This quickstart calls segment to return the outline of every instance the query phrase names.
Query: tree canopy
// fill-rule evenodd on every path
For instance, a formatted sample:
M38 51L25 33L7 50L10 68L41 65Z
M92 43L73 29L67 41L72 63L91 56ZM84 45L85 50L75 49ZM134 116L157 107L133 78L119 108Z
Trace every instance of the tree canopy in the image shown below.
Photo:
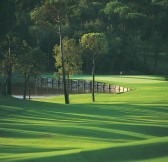
M60 46L59 23L57 22L61 22L61 33L62 38L67 37L74 40L79 47L81 37L86 34L91 33L103 33L106 35L109 49L106 55L102 55L101 59L97 59L96 63L96 72L100 74L119 74L119 71L123 71L127 74L167 74L168 68L167 62L168 58L168 5L167 0L143 0L139 1L131 0L123 1L115 0L89 0L31 0L27 1L17 0L2 0L0 7L0 63L1 75L4 75L5 69L1 67L9 67L5 60L10 56L13 60L17 54L15 51L19 51L21 47L16 45L14 40L20 39L25 42L33 49L40 49L47 57L45 63L46 70L49 72L53 72L58 70L55 66L55 60L53 56L53 50L55 45ZM86 74L90 74L92 66L92 55L85 51L82 51L82 59L83 65L81 71ZM11 73L17 69L11 68L7 78L10 78ZM11 65L14 64L17 62L13 61ZM88 43L88 47L92 45ZM10 40L10 47L8 40ZM20 59L24 59L21 56Z
M66 75L78 74L81 73L82 63L82 52L81 47L77 44L75 39L69 39L68 37L64 37L63 42L64 58L65 67L65 71ZM55 45L54 50L54 55L56 62L56 64L55 64L59 74L62 74L62 67L61 58L60 49L60 45Z

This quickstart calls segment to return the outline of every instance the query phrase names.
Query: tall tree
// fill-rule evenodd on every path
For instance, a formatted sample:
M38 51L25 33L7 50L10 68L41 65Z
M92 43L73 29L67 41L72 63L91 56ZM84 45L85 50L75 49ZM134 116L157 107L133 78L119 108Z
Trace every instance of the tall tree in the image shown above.
M6 38L6 39L3 43L3 45L1 42L1 52L2 56L1 56L2 58L0 66L3 74L4 81L3 90L3 94L6 95L11 95L12 91L11 90L11 84L13 68L16 55L14 49L15 37L14 37L10 35L10 36Z
M90 33L83 35L81 38L80 42L81 46L87 50L89 53L90 51L92 62L92 79L93 77L92 84L92 101L95 102L94 88L95 86L95 64L96 60L98 60L101 56L102 55L107 53L108 51L108 44L106 36L102 33Z
M11 0L2 0L0 6L0 52L1 58L0 62L0 66L4 68L1 69L4 77L4 80L3 93L7 95L11 95L11 86L12 68L12 56L13 56L11 52L11 40L14 38L11 38L11 33L15 25L16 19L15 12L16 10L15 1ZM4 50L4 46L5 44L5 48Z
M57 29L59 34L60 42L60 50L62 66L62 76L63 80L64 90L65 103L68 104L69 104L69 96L67 90L65 72L64 57L62 41L62 33L63 35L62 26L64 22L65 24L67 16L67 15L71 7L75 2L76 1L70 0L55 0L49 1L51 0L46 0L44 4L40 7L36 8L32 14L32 18L38 23L38 22L44 24L42 25L51 24L58 28Z

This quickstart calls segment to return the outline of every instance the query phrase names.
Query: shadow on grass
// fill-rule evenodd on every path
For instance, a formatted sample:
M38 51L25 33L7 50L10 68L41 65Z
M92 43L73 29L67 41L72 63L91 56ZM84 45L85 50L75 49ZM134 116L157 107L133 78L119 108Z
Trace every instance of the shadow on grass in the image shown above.
M77 148L70 148L72 147L64 148L38 148L26 146L8 145L1 145L0 147L1 153L29 153L44 152L59 151L63 151L68 150L79 149Z
M164 80L168 81L168 75L163 77L166 79Z
M33 162L37 161L44 162L54 162L52 161L61 162L73 162L77 161L84 162L128 162L139 160L149 160L162 157L167 157L168 143L162 143L157 142L159 143L140 144L127 146L123 146L110 148L98 150L88 151L83 151L79 153L75 153L64 155L53 156L49 157L37 158L26 160L22 160L25 162Z
M152 144L147 144L132 146L128 146L112 148L101 150L87 152L83 152L81 153L84 158L91 162L95 162L112 161L127 161L144 160L151 159L160 157L167 156L168 144L168 143L150 143Z
M94 140L98 143L102 140L106 142L116 141L121 141L116 144L124 143L123 141L138 141L146 139L150 137L152 138L157 137L168 136L168 129L165 120L167 120L167 106L161 104L155 106L150 104L138 105L125 103L121 104L83 104L67 105L51 103L47 103L32 101L27 101L11 98L6 98L1 100L0 105L1 129L0 136L3 137L10 137L14 139L19 138L41 138L45 140L51 138L55 139L55 135L63 136L67 138L71 136L69 140L84 137L91 142ZM48 161L69 162L73 161L88 162L93 162L130 161L160 157L167 155L168 143L159 143L144 144L116 147L105 149L64 155L30 159L26 160L30 162L33 161ZM66 148L54 149L53 148L39 149L29 147L9 146L2 145L0 148L3 153L30 153L42 152L62 151L66 151Z
M168 128L162 123L166 118L167 107L165 106L153 107L155 106L145 105L141 106L128 104L95 104L65 105L49 103L45 103L33 101L25 101L17 99L13 99L10 103L6 102L6 103L0 105L1 119L1 128L0 137L13 137L17 138L26 137L33 138L38 137L53 137L57 134L71 136L81 136L97 138L104 138L108 141L118 139L122 139L141 140L146 137L134 136L132 132L136 133L140 133L145 135L158 136L168 136ZM12 111L13 107L17 107L16 111ZM119 131L128 131L124 134ZM5 109L1 109L5 105ZM16 106L11 106L14 104Z

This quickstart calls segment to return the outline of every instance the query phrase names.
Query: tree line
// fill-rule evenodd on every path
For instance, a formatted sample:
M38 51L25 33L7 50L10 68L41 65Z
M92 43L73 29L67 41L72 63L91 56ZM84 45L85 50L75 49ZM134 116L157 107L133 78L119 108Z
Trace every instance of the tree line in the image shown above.
M25 94L31 76L35 76L44 71L63 73L68 76L74 73L93 74L119 74L119 70L127 74L167 74L168 68L167 62L168 58L168 4L167 0L143 0L139 1L129 0L77 0L31 0L27 1L21 0L2 0L0 6L0 72L4 80L3 92L7 94L11 94L11 79L13 71L17 71L23 75L25 79ZM92 36L97 34L105 36L105 40L100 40L98 47L90 47L93 41L89 42L85 42L89 32ZM106 42L108 47L100 49L101 45L100 42ZM64 71L62 67L62 60L61 56L64 56ZM63 55L59 55L62 47Z

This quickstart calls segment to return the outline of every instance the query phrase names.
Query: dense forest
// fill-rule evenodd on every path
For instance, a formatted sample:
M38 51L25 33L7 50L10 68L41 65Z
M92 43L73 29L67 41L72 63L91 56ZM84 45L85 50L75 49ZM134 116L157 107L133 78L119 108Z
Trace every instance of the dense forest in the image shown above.
M168 74L168 0L80 0L1 0L0 7L0 74L6 79L6 84L10 84L10 80L12 73L16 71L22 74L25 78L25 82L28 82L30 76L36 75L42 72L60 72L61 65L58 57L60 41L58 18L62 26L61 31L66 58L72 58L65 62L65 68L73 70L68 73L70 74L77 73L90 74L92 66L92 57L87 50L83 50L80 46L80 41L83 35L90 33L101 33L106 36L108 43L108 50L95 61L95 74L117 74L121 71L125 74ZM68 63L77 68L76 69L70 68Z

